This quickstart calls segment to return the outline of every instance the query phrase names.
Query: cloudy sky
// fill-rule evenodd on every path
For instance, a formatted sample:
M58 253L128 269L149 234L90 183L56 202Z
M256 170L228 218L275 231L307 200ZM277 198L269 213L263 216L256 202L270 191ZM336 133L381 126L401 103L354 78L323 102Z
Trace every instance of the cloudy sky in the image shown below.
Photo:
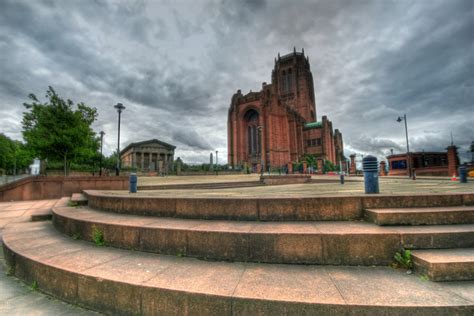
M240 88L244 92L259 90L263 81L269 82L275 56L303 48L310 59L315 85L318 119L326 114L343 133L346 155L353 153L382 155L406 150L404 125L396 122L398 115L407 114L411 151L443 150L451 141L451 132L463 158L474 136L474 0L442 0L394 1L384 0L270 1L258 0L236 1L179 0L175 1L58 0L54 1L0 0L0 133L21 140L21 117L28 94L33 93L42 98L50 84L61 96L96 107L100 113L93 129L106 132L104 150L108 154L116 148L117 115L112 106L119 101L126 106L122 122L122 147L130 142L158 138L177 146L177 154L187 162L206 162L211 151L219 150L219 161L226 160L227 146L227 112L232 94Z

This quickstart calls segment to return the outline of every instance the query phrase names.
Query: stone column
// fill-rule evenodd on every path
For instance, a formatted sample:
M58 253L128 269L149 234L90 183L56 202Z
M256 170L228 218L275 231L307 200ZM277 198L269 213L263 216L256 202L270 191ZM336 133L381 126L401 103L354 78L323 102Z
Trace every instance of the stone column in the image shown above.
M143 173L144 167L144 154L143 152L139 153L141 154L141 170Z
M351 154L350 157L350 169L349 174L354 175L356 174L356 166L355 159L356 155L355 154Z
M381 161L380 164L380 176L385 176L387 175L386 168L386 163L385 161Z
M136 160L137 156L136 158L136 152L133 152L132 155L132 163L131 167L134 168L136 168L137 161Z
M152 171L152 152L149 152L149 159L148 170L151 171Z
M454 176L452 175L458 176L458 170L457 147L453 145L447 147L448 173L449 176Z

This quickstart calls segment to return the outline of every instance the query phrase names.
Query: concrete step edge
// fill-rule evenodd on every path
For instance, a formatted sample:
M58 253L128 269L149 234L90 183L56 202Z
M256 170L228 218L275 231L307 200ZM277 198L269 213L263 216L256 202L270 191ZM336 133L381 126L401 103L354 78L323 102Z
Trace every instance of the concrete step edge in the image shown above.
M107 313L174 314L189 313L203 315L227 314L232 315L255 313L264 315L288 313L293 314L345 314L350 313L371 314L410 313L421 315L439 315L448 314L469 315L474 309L474 301L462 297L440 285L426 287L416 277L388 268L327 267L297 266L262 264L244 264L207 262L186 258L171 258L167 256L146 254L108 248L98 248L83 242L68 240L48 228L42 231L45 241L32 248L22 249L24 241L6 231L4 239L5 258L13 273L28 284L35 283L42 291L69 302ZM360 293L360 283L368 282L376 286ZM417 293L417 298L413 299L407 288ZM391 291L389 300L380 293ZM163 265L149 274L147 269ZM373 294L378 294L379 301L373 301ZM354 279L354 285L346 283L348 279ZM31 237L37 234L38 230L30 232ZM345 289L342 293L338 290L341 286ZM56 243L51 244L48 238ZM313 281L307 278L318 278Z

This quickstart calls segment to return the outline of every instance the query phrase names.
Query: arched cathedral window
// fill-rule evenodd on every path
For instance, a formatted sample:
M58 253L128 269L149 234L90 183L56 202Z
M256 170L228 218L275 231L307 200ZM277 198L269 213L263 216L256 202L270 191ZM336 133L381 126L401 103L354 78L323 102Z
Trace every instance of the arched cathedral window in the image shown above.
M249 155L254 156L260 153L260 141L258 131L259 115L257 111L253 110L249 110L245 115L245 120L247 124L247 149Z

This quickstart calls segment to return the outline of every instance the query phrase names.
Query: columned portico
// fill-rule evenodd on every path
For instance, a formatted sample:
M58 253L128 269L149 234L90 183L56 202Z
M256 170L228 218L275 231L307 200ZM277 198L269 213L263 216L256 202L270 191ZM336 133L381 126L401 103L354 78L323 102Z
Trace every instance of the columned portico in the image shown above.
M129 167L141 172L153 172L158 171L167 173L172 165L175 146L163 142L156 139L137 143L133 143L127 146L121 153L122 166L125 168Z

